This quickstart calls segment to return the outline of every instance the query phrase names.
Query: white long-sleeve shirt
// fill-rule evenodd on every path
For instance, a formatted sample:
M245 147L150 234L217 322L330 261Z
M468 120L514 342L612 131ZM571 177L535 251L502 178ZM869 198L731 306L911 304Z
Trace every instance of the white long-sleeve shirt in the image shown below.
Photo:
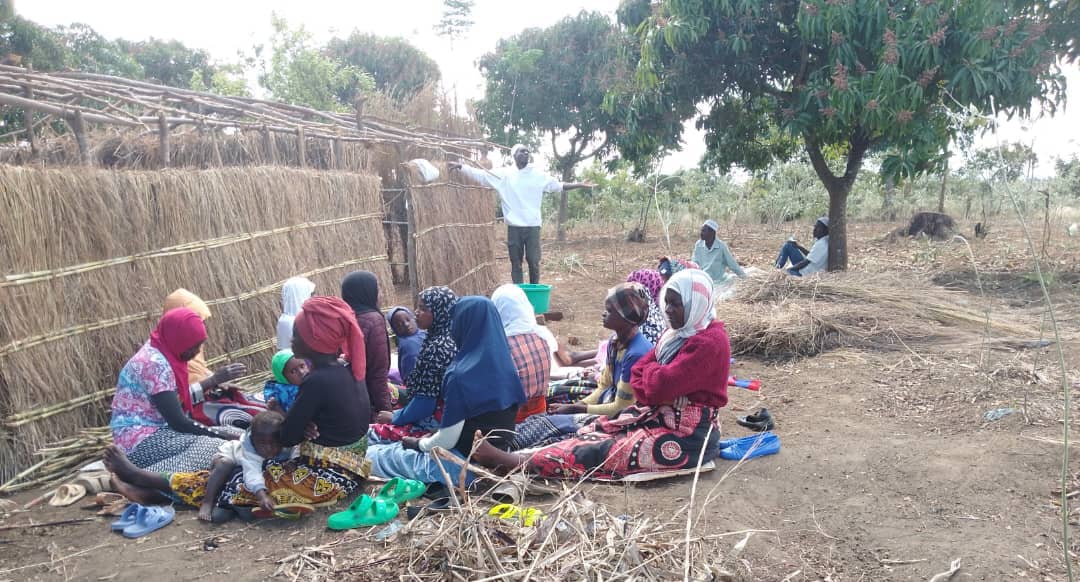
M243 476L244 488L249 492L254 494L267 488L263 473L264 458L258 454L250 440L250 431L243 434L239 440L227 441L220 446L218 454L233 463L241 465ZM276 458L280 460L287 460L296 456L295 446L282 449Z
M505 221L509 226L537 227L542 225L541 209L543 194L551 192L561 192L563 188L562 182L530 165L520 169L515 166L509 166L488 171L462 165L462 172L476 181L489 186L498 192Z
M823 271L827 268L828 258L828 251L829 237L827 235L819 239L816 239L809 252L805 258L811 262L798 273L802 276L805 276Z
M448 427L441 428L430 436L426 437L420 439L418 446L421 452L428 453L436 446L446 449L452 449L457 443L464 427L465 422L464 420Z

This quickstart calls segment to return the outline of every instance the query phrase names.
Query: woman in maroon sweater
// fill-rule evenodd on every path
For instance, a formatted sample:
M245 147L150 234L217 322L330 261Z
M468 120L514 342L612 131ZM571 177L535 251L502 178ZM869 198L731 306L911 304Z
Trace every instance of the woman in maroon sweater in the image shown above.
M726 405L730 357L730 345L723 323L714 320L712 279L701 270L687 269L673 276L661 291L661 305L671 325L662 335L656 348L645 355L632 367L631 384L637 404L612 417L601 417L580 430L575 438L557 443L528 455L507 453L485 443L476 450L474 457L478 462L497 468L511 468L526 464L529 471L548 477L573 478L616 479L636 473L687 469L714 459L718 453L719 429L714 426L720 408Z
M388 385L388 376L390 364L390 351L385 319L378 307L378 282L376 277L371 271L356 271L345 277L341 285L341 297L353 310L365 340L366 356L366 368L365 381L369 397L371 414L370 422L374 422L379 412L392 410Z

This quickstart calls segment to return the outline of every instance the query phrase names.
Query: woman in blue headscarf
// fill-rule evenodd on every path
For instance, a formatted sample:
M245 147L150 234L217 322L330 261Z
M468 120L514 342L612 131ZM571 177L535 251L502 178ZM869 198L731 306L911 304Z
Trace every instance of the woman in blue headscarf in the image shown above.
M463 459L471 453L476 431L489 436L488 442L505 450L513 431L518 408L526 399L496 307L488 298L472 296L460 299L454 308L451 324L451 335L458 347L457 353L446 372L443 381L444 408L438 432L424 438L405 437L398 443L376 445L368 448L367 457L372 461L372 475L384 478L402 477L428 483L444 481L439 465L429 454L434 447L440 447ZM457 484L459 469L453 462L443 465L451 477L451 487ZM473 479L469 473L466 484Z

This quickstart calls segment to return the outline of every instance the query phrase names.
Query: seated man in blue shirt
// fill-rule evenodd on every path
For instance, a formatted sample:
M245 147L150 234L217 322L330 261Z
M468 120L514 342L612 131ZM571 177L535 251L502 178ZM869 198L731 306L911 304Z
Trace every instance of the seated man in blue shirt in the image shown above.
M700 231L700 238L695 244L691 260L710 276L715 284L723 284L728 282L732 276L727 273L728 269L735 275L741 278L746 278L746 274L735 259L728 246L725 242L717 238L718 224L712 219L705 221Z
M815 241L809 251L799 245L793 238L788 240L781 249L776 262L777 269L783 268L790 262L791 268L787 269L787 273L794 276L804 276L826 270L828 263L828 237L829 231L828 226L829 220L827 216L818 219L815 223L813 233Z

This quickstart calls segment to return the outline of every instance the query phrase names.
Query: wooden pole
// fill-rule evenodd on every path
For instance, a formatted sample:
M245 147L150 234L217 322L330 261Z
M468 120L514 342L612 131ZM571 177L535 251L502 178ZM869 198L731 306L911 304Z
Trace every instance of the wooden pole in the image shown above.
M264 148L269 156L269 160L272 165L277 165L278 162L275 142L272 133L267 126L264 125L262 129L264 144Z
M405 211L407 219L406 254L407 256L410 298L416 298L419 292L419 286L417 266L416 239L415 235L416 229L412 203L413 191L408 183L406 183L405 204Z
M24 107L23 112L23 123L26 130L26 134L30 145L31 153L31 158L36 158L39 153L39 148L37 138L34 129L34 117L33 110ZM33 90L30 84L24 84L23 89L24 97L30 100L34 100L34 95ZM28 63L27 70L32 72L32 67Z
M296 130L298 145L299 166L303 168L307 167L306 152L306 139L304 130L302 126L297 126Z
M76 110L67 120L75 136L79 151L82 165L91 165L90 148L85 131L85 126L81 111Z
M365 102L365 98L363 94L359 94L354 103L356 114L355 112L355 117L357 129L362 130L364 129L363 117L363 113Z
M160 112L158 117L159 139L160 160L162 168L168 168L170 165L170 150L169 129L166 116L164 112Z
M223 162L222 157L218 142L218 131L212 128L210 130L212 149L216 168L217 167L223 167Z
M78 111L84 120L91 122L132 126L139 126L140 122L102 114L88 113L83 114L81 110L70 106L60 106L41 102L14 95L0 93L0 105L6 105L32 109L43 113L56 115L59 117L68 118L72 116L73 111Z
M332 149L334 164L334 169L343 170L344 166L342 147L340 136L338 136L333 139L332 145Z

